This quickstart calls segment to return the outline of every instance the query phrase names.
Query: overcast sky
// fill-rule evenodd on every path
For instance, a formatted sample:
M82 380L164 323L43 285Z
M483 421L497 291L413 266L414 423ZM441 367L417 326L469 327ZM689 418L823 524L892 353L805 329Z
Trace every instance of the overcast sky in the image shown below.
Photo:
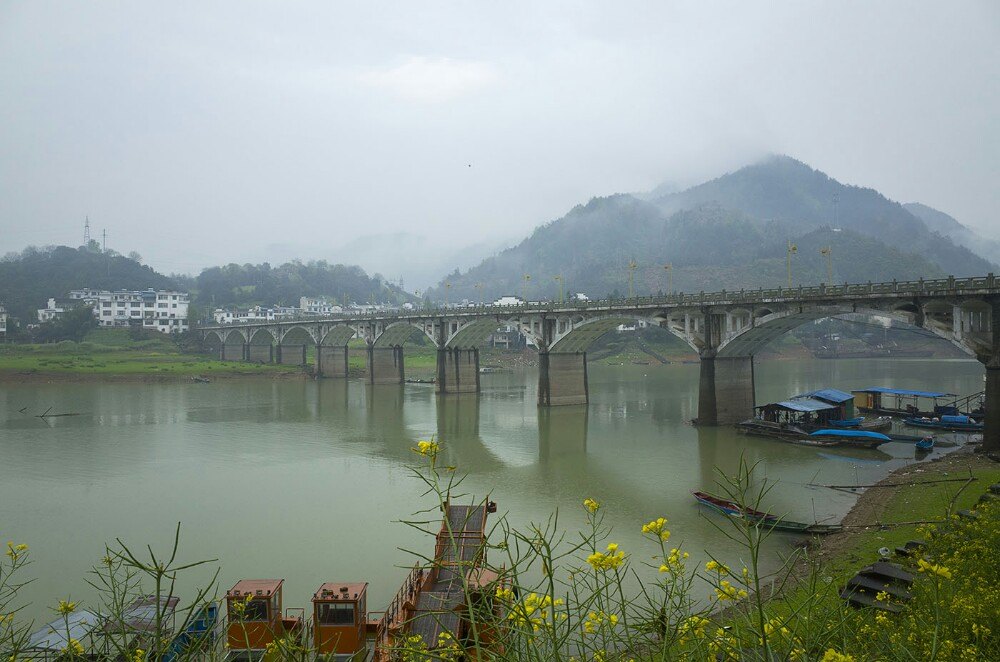
M346 259L340 247L365 236L410 233L421 250L450 256L456 247L515 239L595 195L648 189L665 180L690 185L774 152L787 153L847 183L875 187L896 201L921 201L994 234L1000 234L1000 84L1000 2L979 2L541 2L51 2L1 0L0 5L0 253L34 245L81 243L84 218L89 213L95 237L106 227L109 248L139 252L158 270L192 272L210 264L293 257ZM363 267L393 278L407 272L398 255L404 239L384 239L385 256L359 254Z

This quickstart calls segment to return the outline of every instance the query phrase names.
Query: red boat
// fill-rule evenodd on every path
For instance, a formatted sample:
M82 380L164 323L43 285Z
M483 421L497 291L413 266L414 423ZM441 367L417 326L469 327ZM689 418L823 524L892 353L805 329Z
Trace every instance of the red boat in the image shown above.
M779 520L776 516L761 512L742 505L730 500L703 492L697 491L692 493L695 498L701 503L727 515L745 517L756 521L773 522Z

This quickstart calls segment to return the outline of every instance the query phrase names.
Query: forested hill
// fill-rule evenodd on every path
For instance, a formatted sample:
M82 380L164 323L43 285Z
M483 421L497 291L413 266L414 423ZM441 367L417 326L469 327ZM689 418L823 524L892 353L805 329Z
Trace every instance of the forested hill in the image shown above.
M93 249L58 246L42 248L30 247L21 252L8 255L0 260L0 301L11 315L26 323L36 321L36 310L45 306L49 297L63 298L71 290L86 287L101 289L164 289L176 287L173 280L134 260L111 251L103 252Z
M966 247L981 257L994 262L1000 262L1000 241L984 237L972 229L962 224L950 215L923 204L917 203L907 203L902 206L912 214L923 221L930 230L949 237L956 243Z
M274 267L267 265L230 265L205 269L198 277L166 276L139 262L111 251L61 246L29 249L0 258L0 301L12 316L24 323L35 323L37 309L45 306L49 297L63 298L71 290L87 287L106 290L177 289L191 292L200 315L215 306L279 305L298 306L301 296L321 296L341 301L346 297L351 302L402 302L412 299L396 287L383 282L379 277L369 277L360 267L328 264L324 262L293 262Z
M197 301L204 306L243 306L256 304L298 306L300 297L325 297L342 303L345 299L350 303L386 302L400 303L413 299L397 287L387 283L377 276L370 277L358 266L332 265L322 261L304 263L295 261L274 267L266 263L257 265L247 264L241 265L233 264L205 269L194 281L193 288L197 293Z
M846 186L788 157L776 157L690 189L645 200L627 194L594 199L557 220L540 227L518 245L491 258L463 274L455 272L446 277L451 300L479 298L478 282L484 298L527 292L529 298L550 298L558 293L557 275L561 275L566 291L584 292L591 297L627 293L630 261L635 260L634 290L637 295L667 290L669 277L663 265L672 264L673 289L687 291L779 286L787 283L786 249L789 239L799 245L792 261L793 284L827 282L829 268L834 282L901 279L986 273L995 269L993 264L930 229L909 211L873 190ZM819 249L832 247L832 260L829 264ZM444 298L441 286L430 295Z

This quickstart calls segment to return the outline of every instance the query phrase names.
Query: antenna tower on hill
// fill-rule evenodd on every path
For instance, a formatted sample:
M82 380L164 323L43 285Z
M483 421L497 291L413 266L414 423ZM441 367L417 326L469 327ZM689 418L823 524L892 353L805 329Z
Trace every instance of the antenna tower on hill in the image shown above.
M91 240L90 233L89 216L87 216L85 222L83 244L85 246L89 246L90 240Z

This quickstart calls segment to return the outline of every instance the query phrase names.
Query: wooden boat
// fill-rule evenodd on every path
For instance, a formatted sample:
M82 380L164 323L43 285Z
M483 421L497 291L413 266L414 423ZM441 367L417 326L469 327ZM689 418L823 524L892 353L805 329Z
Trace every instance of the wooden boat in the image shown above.
M699 491L692 493L698 502L726 515L743 518L773 530L788 532L821 535L841 531L840 525L830 525L817 523L809 524L788 520L744 506L734 501Z
M798 425L787 423L780 423L756 419L748 419L737 424L736 427L738 431L751 436L761 436L786 440L793 439L799 439L808 435L808 431Z
M984 424L964 415L944 415L939 418L913 417L904 419L904 424L915 427L951 431L974 432L982 431L984 428Z
M891 438L884 434L870 431L845 429L828 429L816 430L808 435L809 439L823 440L839 442L839 445L866 448L875 448L881 444L889 442Z

